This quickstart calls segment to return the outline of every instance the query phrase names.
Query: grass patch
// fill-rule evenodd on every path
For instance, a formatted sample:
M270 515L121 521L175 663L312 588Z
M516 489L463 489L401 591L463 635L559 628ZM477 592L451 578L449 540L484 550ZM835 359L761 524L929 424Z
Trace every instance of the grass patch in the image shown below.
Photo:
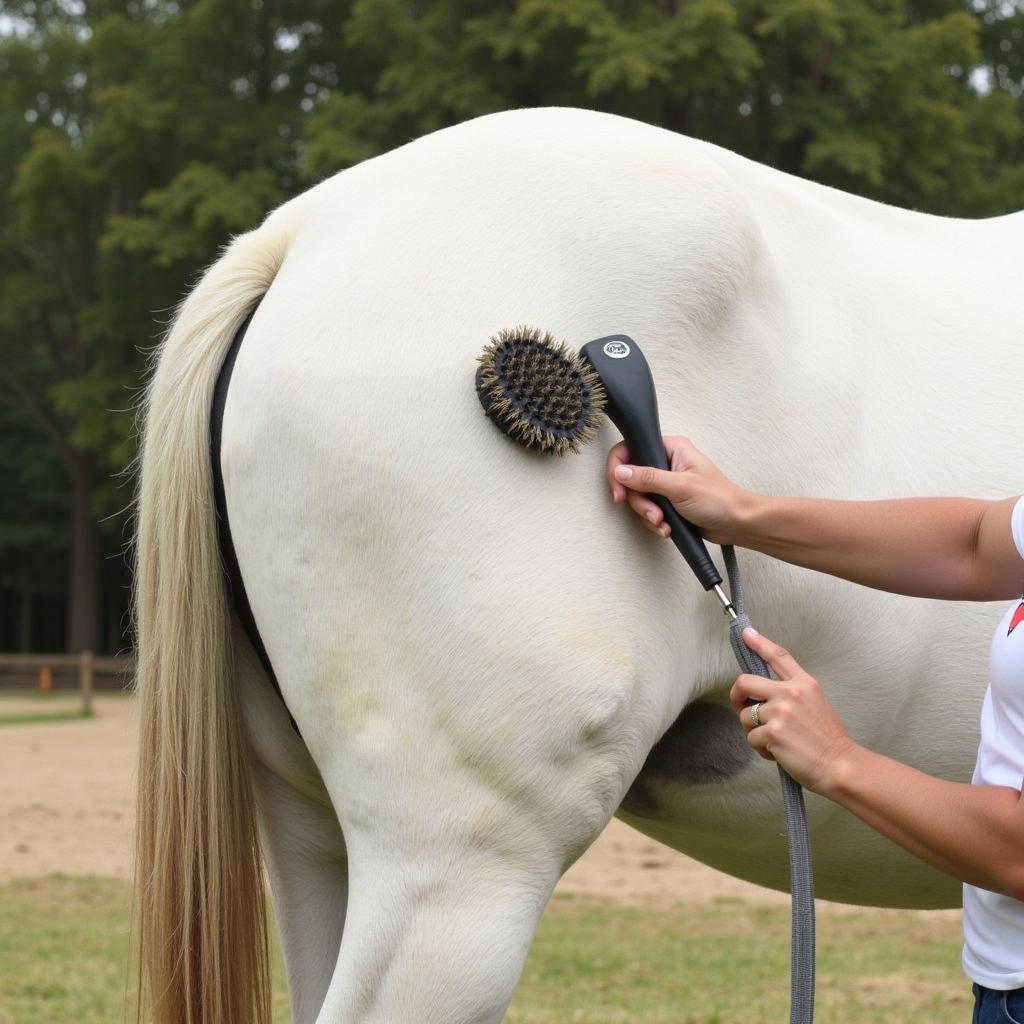
M78 721L93 717L93 712L84 710L80 691L72 689L55 690L50 693L42 693L36 689L20 689L16 690L0 690L0 726L36 723L47 723L65 721Z
M786 908L753 907L731 900L709 905L658 909L615 908L557 896L544 915L507 1020L511 1024L716 1024L743 1021L779 1024L789 1018L789 914ZM0 885L0 1024L111 1024L123 1018L128 948L129 890L124 881L55 877ZM932 1024L962 1024L970 1017L970 985L960 972L960 924L949 916L894 911L846 910L829 905L819 908L817 1020L822 1024L874 1024L925 1019ZM282 962L274 945L274 1024L289 1024Z
M80 1021L84 1024L111 1023L121 1019L127 949L128 891L124 883L107 880L54 878L19 882L0 887L0 1023Z
M131 896L129 884L121 880L54 875L44 879L31 879L0 885L0 1024L110 1024L133 1019L124 1009L134 1009L135 973L128 973ZM282 959L274 943L274 1024L290 1022Z
M709 905L686 905L670 909L610 908L556 896L545 914L507 1019L512 1024L732 1024L737 1021L782 1022L789 1019L789 909L784 907L754 907L731 900ZM817 1020L825 1024L890 1024L894 1021L927 1020L932 1024L962 1024L970 1015L970 985L960 970L961 934L959 920L917 913L837 908L831 905L818 908Z
M0 708L6 700L12 700L20 702L29 701L38 702L42 704L64 700L80 699L81 690L77 687L55 688L48 693L42 692L37 688L28 688L12 689L0 688ZM110 698L129 698L134 695L126 688L110 689L94 689L94 697L103 700Z
M94 717L94 711L78 708L64 708L51 711L45 711L10 714L0 714L0 726L31 723L52 722L71 720L79 720Z

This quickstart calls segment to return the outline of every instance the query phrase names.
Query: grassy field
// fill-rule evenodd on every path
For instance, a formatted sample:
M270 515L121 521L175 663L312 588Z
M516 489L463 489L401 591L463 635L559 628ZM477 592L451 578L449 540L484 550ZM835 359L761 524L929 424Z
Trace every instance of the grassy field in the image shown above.
M92 713L80 706L76 708L45 709L7 714L0 713L0 726L9 725L29 724L43 722L55 722L73 720L79 720L92 717Z
M75 720L92 717L92 712L85 711L81 694L77 689L59 689L46 694L36 689L1 689L0 694L0 726ZM123 690L105 691L103 693L103 700L111 697L129 699L129 694Z
M789 980L788 911L727 900L708 906L687 905L670 909L611 908L558 896L545 913L508 1018L512 1024L779 1024L788 1019ZM111 1024L124 1018L130 894L124 881L55 877L0 885L0 1024ZM933 1024L966 1024L970 1017L969 985L959 969L960 930L952 916L890 911L849 910L826 904L818 909L818 1024L888 1024L926 1020ZM280 956L275 949L275 1024L289 1022Z
M0 690L0 726L44 722L54 722L66 720L79 720L90 716L84 709L80 692L72 690L58 690L45 695L37 690Z

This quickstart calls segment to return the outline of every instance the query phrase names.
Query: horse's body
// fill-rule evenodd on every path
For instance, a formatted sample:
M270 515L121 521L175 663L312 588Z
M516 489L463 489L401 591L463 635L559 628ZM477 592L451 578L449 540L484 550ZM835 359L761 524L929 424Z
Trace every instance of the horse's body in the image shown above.
M255 618L301 740L236 625L236 688L252 743L261 835L286 956L296 1022L498 1022L510 999L536 924L556 880L616 813L648 834L730 873L779 889L789 886L776 769L751 754L724 696L737 673L718 602L703 593L678 555L611 502L603 471L613 427L580 456L559 459L525 453L485 419L472 386L477 354L497 329L528 322L577 344L620 331L636 338L653 368L665 431L687 434L740 484L763 493L859 498L944 494L1002 497L1020 491L1019 430L1022 216L966 223L892 209L779 173L712 146L611 116L566 109L496 114L428 137L327 180L283 206L223 257L182 310L153 385L149 431L172 432L183 389L196 390L188 444L195 448L211 383L236 326L262 295L235 366L224 418L222 463L232 535ZM968 781L973 764L989 634L1002 608L894 597L741 551L747 606L755 622L818 676L857 740L938 776ZM960 886L905 854L834 805L808 798L818 895L849 902L924 907L955 905ZM143 464L156 503L172 439L150 440ZM690 705L642 771L652 746ZM140 549L157 551L162 525Z

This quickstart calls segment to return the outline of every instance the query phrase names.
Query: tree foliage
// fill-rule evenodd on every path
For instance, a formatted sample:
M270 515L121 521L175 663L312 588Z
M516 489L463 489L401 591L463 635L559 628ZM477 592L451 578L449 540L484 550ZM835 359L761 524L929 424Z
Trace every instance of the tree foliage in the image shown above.
M69 642L74 648L99 644L100 607L112 638L123 607L123 573L109 557L121 544L130 487L121 473L134 452L132 404L146 357L171 309L228 236L254 226L267 210L314 181L432 130L484 113L530 105L573 105L612 111L706 139L778 168L893 204L941 214L976 217L1015 211L1024 205L1024 5L993 0L309 0L44 0L7 0L0 10L0 414L6 488L0 503L1 586L10 590L70 588Z

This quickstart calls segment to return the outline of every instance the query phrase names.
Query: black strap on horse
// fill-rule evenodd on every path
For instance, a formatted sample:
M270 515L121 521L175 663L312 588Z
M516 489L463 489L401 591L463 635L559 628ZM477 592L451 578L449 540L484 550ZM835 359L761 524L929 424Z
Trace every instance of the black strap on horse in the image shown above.
M226 354L215 384L212 401L210 421L210 447L215 507L217 516L220 553L232 604L245 633L269 679L284 706L293 729L299 734L297 724L289 711L254 618L242 578L230 530L221 462L221 447L224 411L231 377L240 347L255 311L255 307L240 325Z

